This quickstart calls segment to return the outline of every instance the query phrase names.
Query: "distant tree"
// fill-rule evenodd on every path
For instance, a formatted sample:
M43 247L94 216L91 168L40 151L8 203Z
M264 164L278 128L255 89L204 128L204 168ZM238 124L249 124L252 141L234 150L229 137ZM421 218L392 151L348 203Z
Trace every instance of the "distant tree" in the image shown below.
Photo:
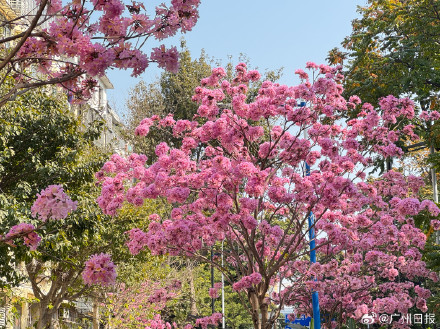
M346 37L342 44L347 53L334 49L329 53L329 60L334 63L343 62L347 65L345 87L345 95L357 94L364 101L374 104L383 96L405 94L411 96L420 103L423 110L438 107L437 95L440 90L440 60L436 55L440 49L437 39L438 30L440 26L440 1L422 0L414 0L396 1L392 0L376 1L370 0L366 6L357 8L361 18L354 20L352 24L353 30L350 36Z
M391 0L377 1L369 0L365 6L359 6L358 11L361 17L352 21L352 33L342 41L343 50L335 48L329 52L328 60L332 64L345 64L344 96L358 95L363 101L377 106L381 98L391 95L408 96L416 102L416 110L419 115L410 122L416 126L414 130L421 138L420 142L424 142L426 147L440 148L440 131L437 123L433 124L431 120L419 120L420 116L429 117L432 111L438 111L440 107L439 97L440 93L440 61L437 55L440 50L437 38L438 31L440 27L440 1L420 0L413 0L397 1ZM347 111L347 116L353 118L357 116L360 109ZM385 171L386 166L382 158L376 165ZM401 140L398 145L406 151L405 141Z

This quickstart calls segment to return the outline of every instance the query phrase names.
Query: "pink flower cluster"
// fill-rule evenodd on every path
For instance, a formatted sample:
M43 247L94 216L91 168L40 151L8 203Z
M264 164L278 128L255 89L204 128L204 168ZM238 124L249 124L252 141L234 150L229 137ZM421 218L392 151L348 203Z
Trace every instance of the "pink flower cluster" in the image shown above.
M215 299L219 297L219 293L218 291L221 287L221 283L215 283L213 288L209 288L209 296L213 299Z
M214 68L210 77L202 79L201 81L201 85L204 86L206 85L211 86L216 86L222 78L226 77L226 73L224 69L222 68Z
M241 291L248 288L252 287L252 285L256 285L258 284L262 281L262 277L260 273L255 272L248 276L246 276L242 277L239 281L233 284L233 289L237 291Z
M206 317L200 318L196 320L196 326L200 326L204 329L205 329L210 325L217 326L220 322L222 319L222 314L220 313L214 313L211 315Z
M176 324L163 321L158 314L151 316L151 310L158 313L166 307L168 302L177 297L181 289L182 284L179 280L173 279L154 280L150 278L140 283L127 285L121 283L110 297L106 304L112 313L111 324L116 324L124 328L177 328Z
M54 219L64 219L72 211L76 210L77 202L74 202L65 194L61 185L51 185L37 194L37 199L31 207L32 216L40 218L44 222L51 218ZM4 237L0 236L0 242L3 242L13 246L11 240L22 237L25 245L27 245L31 250L35 250L41 241L41 237L35 232L36 228L32 224L24 223L20 223L20 224L13 226L10 230Z
M397 205L397 207L399 211L402 215L415 215L419 213L420 205L420 203L418 199L412 198L408 198L401 200Z
M431 224L434 230L440 230L440 221L438 220L433 220L432 219Z
M359 319L365 314L368 314L369 312L368 306L364 304L362 304L357 307L354 313L355 317Z
M162 319L160 314L156 314L152 320L147 321L145 328L146 329L169 329L173 328L177 329L177 324L175 323L174 322L172 326L169 322L167 322Z
M51 185L37 194L37 199L34 203L31 208L32 214L35 217L39 217L42 221L46 221L48 219L62 219L66 218L69 213L77 209L77 201L73 201L65 194L61 185Z
M433 111L429 112L427 111L422 111L419 116L422 119L426 121L435 121L440 119L440 113L437 111Z
M115 283L116 277L116 268L114 264L111 260L111 256L107 254L102 253L93 255L86 261L84 271L83 269L82 275L83 281L88 285L93 285L97 284L105 286L112 285Z
M25 223L20 223L20 224L13 226L5 236L3 239L0 235L0 240L9 244L11 244L11 240L22 237L24 241L24 244L28 246L32 250L36 250L41 240L41 239L35 231L35 227L31 224Z
M128 233L129 237L129 239L126 243L128 247L131 254L136 255L142 250L147 243L147 236L142 230L135 228L128 231L124 233Z
M179 68L178 60L179 56L177 49L173 47L167 50L163 44L162 46L157 48L153 48L153 52L151 54L151 60L157 62L159 67L163 68L170 72L177 73Z
M172 293L168 293L166 289L164 288L160 288L162 289L158 289L153 292L148 299L148 302L151 303L159 304L161 303L165 303L173 297L176 296Z

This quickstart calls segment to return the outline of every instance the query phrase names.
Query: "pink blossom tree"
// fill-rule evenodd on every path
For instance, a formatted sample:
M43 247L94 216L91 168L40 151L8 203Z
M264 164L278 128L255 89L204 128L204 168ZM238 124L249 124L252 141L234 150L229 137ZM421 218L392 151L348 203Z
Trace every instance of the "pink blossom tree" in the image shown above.
M1 38L0 45L10 48L0 59L1 85L0 106L27 90L50 84L58 84L69 90L78 101L88 97L97 83L92 77L103 75L108 68L131 69L133 76L137 76L145 70L151 62L156 62L158 66L170 71L176 71L178 67L178 53L175 47L168 48L163 45L147 50L146 43L150 37L160 41L174 35L179 31L184 33L192 29L198 18L198 7L201 0L171 0L169 5L161 4L149 13L142 2L133 2L127 6L122 0L69 1L64 3L60 0L36 0L33 8L1 24L19 32ZM15 83L5 85L6 77L12 75L15 79ZM34 68L38 69L37 73L31 73Z
M349 317L360 319L365 315L375 315L374 321L379 322L379 314L409 314L414 306L420 312L427 312L426 300L431 295L429 290L423 288L421 282L428 280L439 281L436 273L429 271L422 260L422 252L427 238L423 232L414 226L413 216L419 214L438 216L439 211L433 202L425 200L421 202L416 198L418 190L423 186L423 179L414 176L404 177L400 172L390 171L370 184L357 183L365 197L370 198L370 202L363 201L363 210L354 214L337 211L328 211L316 225L317 231L325 233L325 238L317 239L318 245L328 241L333 241L330 245L317 251L319 262L309 267L307 263L299 263L299 272L311 274L317 281L310 280L294 285L295 291L287 287L274 297L277 299L284 298L287 304L300 305L298 313L311 313L308 301L311 289L320 292L320 306L325 310L328 326L341 327L343 322ZM411 322L407 319L390 317L381 324L392 323L400 328L411 328ZM438 221L432 220L432 225L436 230Z
M226 81L223 68L214 69L210 77L202 80L192 100L199 103L198 113L193 120L174 120L172 116L144 118L135 133L147 137L151 128L162 130L182 140L181 148L171 148L163 142L156 146L157 161L146 167L146 156L137 154L124 158L115 154L96 175L103 187L98 202L105 214L115 215L124 202L142 206L145 199L163 198L173 206L169 216L151 215L148 230L133 229L128 244L134 254L146 246L155 254L181 255L211 264L224 273L251 314L255 329L271 329L284 305L293 305L298 312L310 313L312 291L319 291L323 311L327 316L327 327L336 326L347 318L359 319L369 311L382 312L404 311L414 306L425 312L428 292L411 281L417 278L436 278L421 260L420 250L424 247L426 237L414 224L412 216L426 211L438 216L439 210L431 201L419 201L416 194L422 183L418 177L406 177L393 171L373 182L366 179L366 172L376 157L402 156L402 150L394 144L400 135L417 140L411 126L402 126L401 122L414 117L413 103L407 99L397 99L390 96L380 102L382 115L369 104L362 104L360 98L343 99L340 69L308 63L312 76L298 69L302 84L292 87L264 81L258 95L251 103L247 102L248 83L261 79L258 71L248 71L243 63L236 67L237 74L233 81ZM316 230L317 263L310 264L309 233L312 228ZM343 124L341 118L345 111L355 108L362 110L357 118ZM218 258L210 259L210 250L225 257L224 266ZM314 224L309 227L308 220L313 212ZM310 175L306 175L305 163L311 166Z
M148 326L153 327L153 323L167 324L160 316L158 318L158 313L164 309L169 301L177 297L181 286L180 281L166 278L159 282L148 279L134 285L129 285L122 283L117 286L114 292L108 293L108 299L103 306L107 308L111 315L111 325L121 328L145 327Z

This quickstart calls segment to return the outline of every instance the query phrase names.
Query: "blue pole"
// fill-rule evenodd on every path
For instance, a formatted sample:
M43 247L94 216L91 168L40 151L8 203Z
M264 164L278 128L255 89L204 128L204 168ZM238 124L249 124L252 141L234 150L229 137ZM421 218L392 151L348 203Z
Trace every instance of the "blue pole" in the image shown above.
M310 246L310 263L316 263L315 236L314 220L314 216L311 211L308 217L309 230ZM318 291L313 291L312 294L313 321L314 325L314 329L320 329L321 327L320 310L319 306ZM305 162L306 172L306 176L310 176L310 166ZM316 277L315 280L316 282Z

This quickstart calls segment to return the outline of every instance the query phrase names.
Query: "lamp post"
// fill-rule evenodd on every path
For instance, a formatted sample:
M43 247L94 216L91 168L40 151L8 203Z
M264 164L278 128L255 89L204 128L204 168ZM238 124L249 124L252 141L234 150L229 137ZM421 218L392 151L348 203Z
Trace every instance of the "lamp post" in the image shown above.
M214 253L213 251L213 247L211 247L211 253L210 257L211 261L211 288L214 288L214 268L212 262L213 264L213 257ZM215 312L215 301L213 297L211 300L211 306L212 314L216 313Z
M316 248L315 238L314 217L313 212L310 212L308 216L309 233L310 245L310 263L316 263L316 252L315 248ZM320 329L321 327L320 311L318 293L319 292L313 290L312 295L313 320L314 329ZM310 166L305 162L306 172L306 176L310 176ZM315 280L316 282L316 277Z
M223 270L221 274L222 292L222 301L221 299L222 305L222 328L225 329L225 301L224 282L224 277ZM221 263L223 269L224 263L223 250L223 246L224 242L222 240L222 246Z
M315 247L316 249L315 236L314 217L313 212L310 212L308 216L309 233L310 245L310 263L316 263L316 252ZM314 329L320 329L321 327L320 311L318 293L317 291L313 291L312 294L313 323ZM310 176L310 167L306 161L305 166L306 176ZM305 102L301 102L299 106L303 107L307 104ZM304 131L305 140L308 138L307 131ZM315 276L315 281L317 280Z

